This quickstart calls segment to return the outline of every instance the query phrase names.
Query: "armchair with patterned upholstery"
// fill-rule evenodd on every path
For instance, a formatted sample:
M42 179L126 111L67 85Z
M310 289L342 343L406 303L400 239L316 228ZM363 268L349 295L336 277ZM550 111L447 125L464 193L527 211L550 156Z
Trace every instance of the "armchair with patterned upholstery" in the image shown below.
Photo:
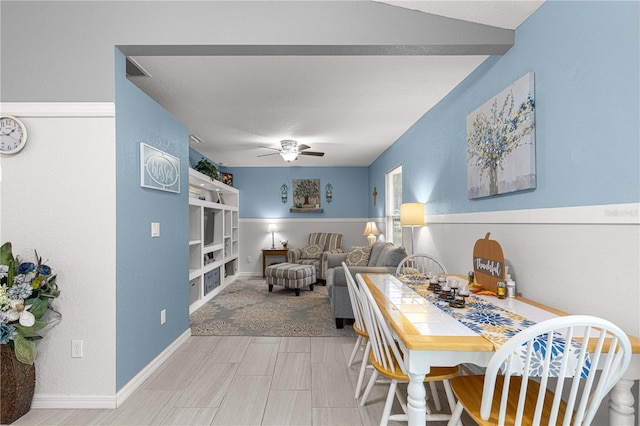
M312 265L316 267L316 276L318 281L325 285L327 272L327 260L329 254L343 253L343 235L336 233L310 233L308 241L308 245L302 248L292 249L288 250L288 262L297 264Z

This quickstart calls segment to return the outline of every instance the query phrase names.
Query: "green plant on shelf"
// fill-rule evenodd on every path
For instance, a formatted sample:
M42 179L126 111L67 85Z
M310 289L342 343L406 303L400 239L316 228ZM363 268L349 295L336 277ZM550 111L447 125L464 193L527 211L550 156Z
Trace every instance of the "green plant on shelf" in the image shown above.
M194 167L195 170L208 176L209 176L212 181L217 179L218 174L217 169L213 163L206 159L201 159Z

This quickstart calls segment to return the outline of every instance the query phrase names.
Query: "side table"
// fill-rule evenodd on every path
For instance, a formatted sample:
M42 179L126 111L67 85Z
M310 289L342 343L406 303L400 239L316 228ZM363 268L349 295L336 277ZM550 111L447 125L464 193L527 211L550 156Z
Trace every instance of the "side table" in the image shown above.
M267 266L275 264L287 262L288 256L288 248L283 248L273 249L267 248L269 249L262 249L262 273L263 279L265 276L265 270Z

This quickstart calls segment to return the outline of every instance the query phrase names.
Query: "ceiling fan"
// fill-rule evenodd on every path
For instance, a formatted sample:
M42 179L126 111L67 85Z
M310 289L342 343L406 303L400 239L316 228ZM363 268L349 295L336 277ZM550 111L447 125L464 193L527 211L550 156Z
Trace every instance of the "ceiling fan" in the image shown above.
M324 156L324 152L306 151L306 150L312 148L305 144L298 145L297 141L293 140L282 140L280 149L264 146L259 146L262 148L271 149L279 152L274 153L259 155L258 157L268 156L273 155L280 154L285 161L290 162L298 159L298 155L305 155L316 156L320 157Z

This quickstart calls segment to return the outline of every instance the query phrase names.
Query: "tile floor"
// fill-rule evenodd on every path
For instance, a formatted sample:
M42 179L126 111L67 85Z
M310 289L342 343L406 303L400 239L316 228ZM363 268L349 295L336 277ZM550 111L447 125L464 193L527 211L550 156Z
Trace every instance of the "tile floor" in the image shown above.
M292 337L192 336L133 394L116 410L60 410L34 409L13 424L20 425L350 425L378 425L389 385L379 385L375 387L365 407L360 407L353 396L360 364L356 362L350 369L346 365L356 338L336 337ZM446 408L444 391L440 388L441 398ZM396 402L393 413L402 412ZM390 421L390 425L407 424ZM446 422L432 423L440 426Z

